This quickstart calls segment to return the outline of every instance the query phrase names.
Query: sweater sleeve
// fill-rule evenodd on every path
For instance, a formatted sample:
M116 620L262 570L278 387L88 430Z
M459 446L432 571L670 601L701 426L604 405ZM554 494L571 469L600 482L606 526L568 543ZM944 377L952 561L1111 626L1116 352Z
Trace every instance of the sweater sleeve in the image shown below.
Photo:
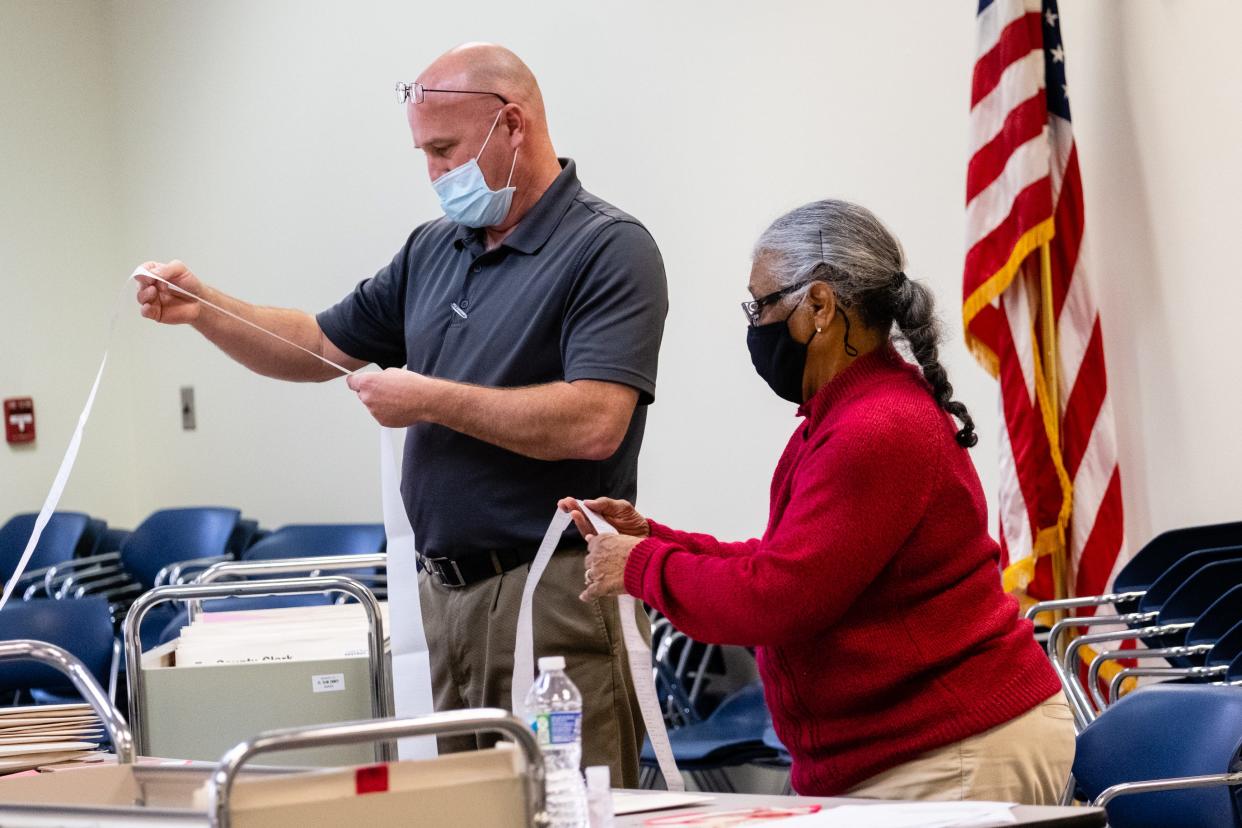
M627 591L654 606L690 637L700 641L751 646L770 646L812 637L835 624L900 549L923 516L937 470L936 451L930 435L894 418L866 429L843 430L804 453L794 470L790 500L773 531L747 555L696 555L683 533L654 533L632 550L624 573Z
M672 543L689 552L702 555L710 555L723 557L752 554L758 548L759 540L755 539L738 542L722 542L707 534L686 532L670 528L648 519L651 537Z

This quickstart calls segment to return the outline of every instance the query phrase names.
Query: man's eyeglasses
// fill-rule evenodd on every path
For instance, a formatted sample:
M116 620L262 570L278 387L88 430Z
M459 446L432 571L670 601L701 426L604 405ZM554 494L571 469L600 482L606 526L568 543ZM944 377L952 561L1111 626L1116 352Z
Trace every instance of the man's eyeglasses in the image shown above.
M786 296L806 286L815 281L823 281L822 277L809 278L766 295L757 299L742 302L741 306L751 327L757 326L760 318L765 307L770 306Z
M409 83L403 82L397 82L394 89L398 94L399 102L403 104L413 101L416 105L423 103L426 92L484 95L496 96L505 104L510 103L506 98L498 93L487 91L427 88L418 82Z

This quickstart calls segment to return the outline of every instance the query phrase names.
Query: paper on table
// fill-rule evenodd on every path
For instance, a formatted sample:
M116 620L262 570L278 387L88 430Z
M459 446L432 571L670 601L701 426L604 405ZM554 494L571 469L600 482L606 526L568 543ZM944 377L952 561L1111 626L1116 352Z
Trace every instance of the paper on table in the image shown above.
M381 482L384 525L387 538L387 579L391 625L389 632L395 714L400 717L427 715L434 712L428 645L422 619L417 567L416 542L400 491L397 430L381 428ZM434 757L438 754L434 736L414 739L401 739L398 744L398 755L402 760Z
M0 735L0 746L27 746L45 741L89 741L93 744L101 740L103 734L102 730L91 731L61 731L48 733Z
M0 773L8 773L38 768L55 763L79 759L87 755L81 751L74 750L51 753L26 754L10 757L0 757Z
M710 803L715 798L707 795L656 791L656 792L640 792L614 791L612 795L614 814L618 816L630 814L672 809Z
M913 803L881 803L865 805L846 805L825 809L815 814L793 817L780 821L781 828L881 828L981 828L1014 824L1018 821L1012 812L1013 803L987 802L917 802Z
M30 754L85 750L93 749L98 746L94 743L77 741L57 741L55 742L35 742L19 745L10 745L0 746L0 757L9 757Z
M63 704L35 705L16 706L4 708L0 708L0 721L9 716L22 717L57 717L75 713L94 715L94 710L90 705L83 703L67 703Z

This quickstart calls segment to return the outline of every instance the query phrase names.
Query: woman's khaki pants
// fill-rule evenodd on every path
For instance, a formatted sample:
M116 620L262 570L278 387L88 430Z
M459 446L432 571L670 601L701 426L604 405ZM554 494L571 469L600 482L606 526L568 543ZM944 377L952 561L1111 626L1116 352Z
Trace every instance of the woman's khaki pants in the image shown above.
M937 749L868 779L846 792L843 796L906 800L973 800L1010 802L1035 805L1056 805L1067 784L1075 753L1075 735L1071 712L1062 693L1058 694L1011 721L956 743Z

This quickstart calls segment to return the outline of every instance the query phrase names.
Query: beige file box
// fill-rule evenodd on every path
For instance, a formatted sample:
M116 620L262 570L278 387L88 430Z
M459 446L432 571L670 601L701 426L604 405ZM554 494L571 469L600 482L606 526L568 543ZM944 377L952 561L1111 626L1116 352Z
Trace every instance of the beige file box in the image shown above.
M357 768L270 775L257 771L245 771L232 786L229 827L234 828L317 828L321 826L425 826L429 828L529 828L527 796L526 764L520 752L505 743L493 749L387 765L387 790L358 794ZM51 825L90 828L106 823L207 826L209 820L204 786L209 772L206 768L167 768L125 765L113 765L13 779L0 779L0 825Z
M350 825L383 826L420 826L516 828L527 826L525 766L520 753L507 744L494 749L391 764L387 768L387 791L358 794L356 772L352 769L311 772L294 776L239 780L233 787L230 812L232 828L302 828Z
M144 725L147 755L213 761L229 748L257 733L274 729L368 719L373 718L368 657L210 666L172 667L174 641L142 655L144 678L142 696L137 700ZM294 751L278 756L281 765L325 767L372 762L376 757L373 744L359 744Z

